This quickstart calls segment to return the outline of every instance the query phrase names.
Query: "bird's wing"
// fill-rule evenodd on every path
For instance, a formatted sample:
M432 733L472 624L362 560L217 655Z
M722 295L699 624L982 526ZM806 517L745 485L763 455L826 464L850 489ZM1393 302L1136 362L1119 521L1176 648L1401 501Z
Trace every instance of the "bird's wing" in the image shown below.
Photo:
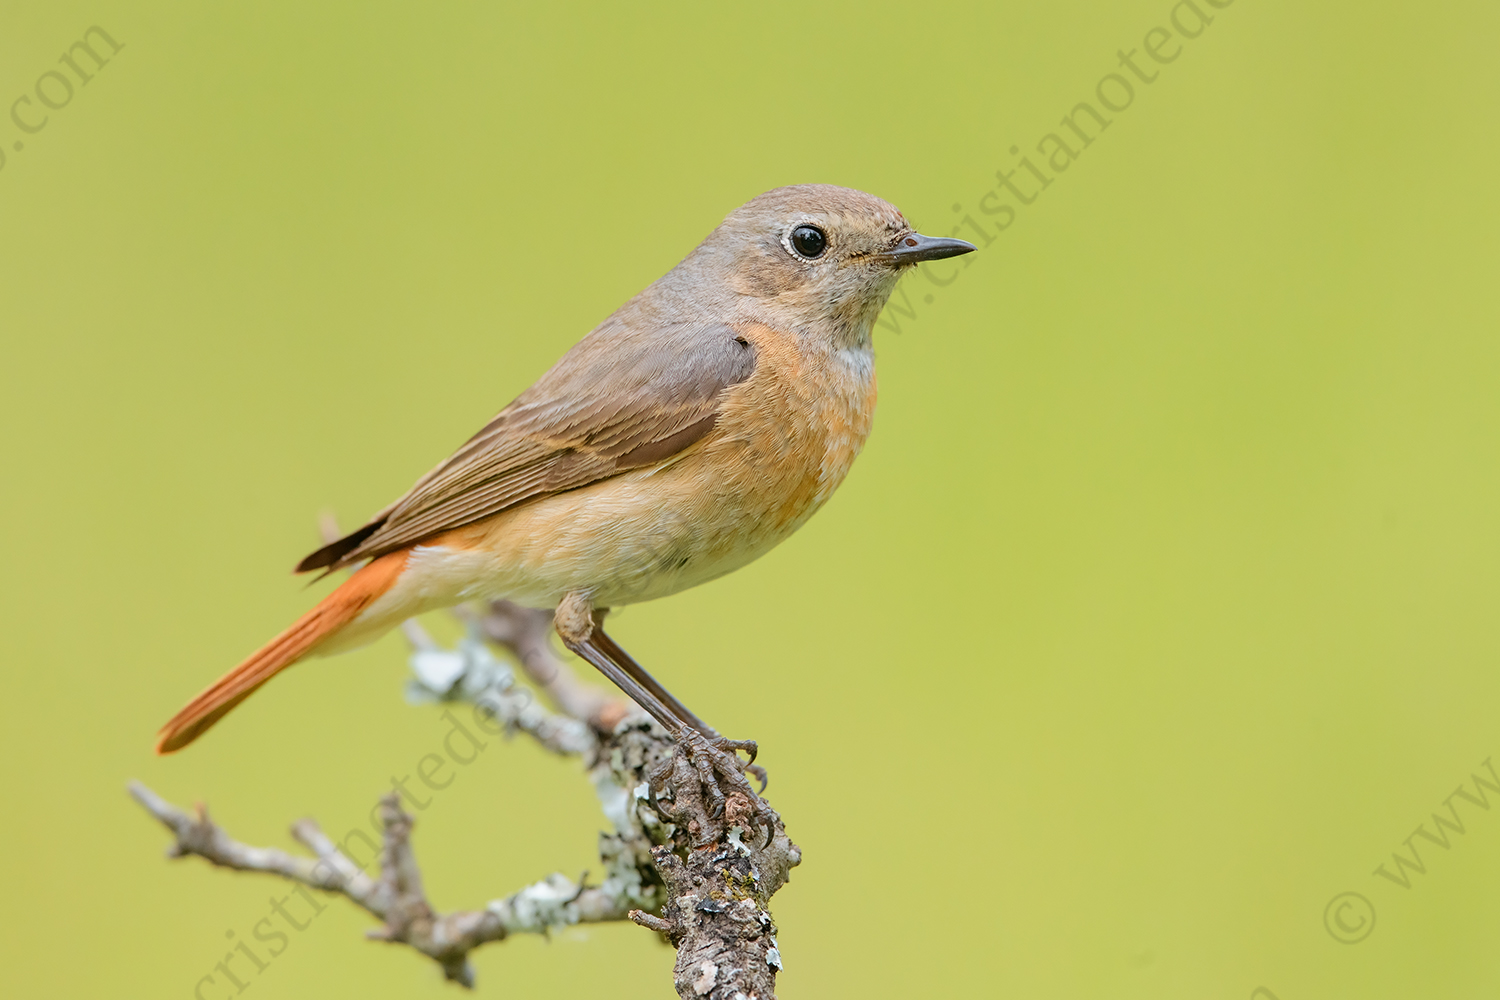
M703 437L714 425L724 390L748 378L755 366L755 348L732 328L721 324L683 322L654 326L648 334L609 321L580 342L548 372L451 456L362 528L306 557L296 571L337 568L384 554L539 497L574 489L627 471L662 463Z

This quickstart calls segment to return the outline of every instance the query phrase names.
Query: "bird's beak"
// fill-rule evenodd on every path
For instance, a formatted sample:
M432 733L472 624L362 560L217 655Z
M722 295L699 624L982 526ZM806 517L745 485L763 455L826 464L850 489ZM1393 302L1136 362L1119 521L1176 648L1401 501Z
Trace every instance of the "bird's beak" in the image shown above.
M902 265L957 256L975 251L977 247L970 243L959 239L951 238L930 237L915 233L909 233L900 239L894 248L887 252L886 257L891 263Z

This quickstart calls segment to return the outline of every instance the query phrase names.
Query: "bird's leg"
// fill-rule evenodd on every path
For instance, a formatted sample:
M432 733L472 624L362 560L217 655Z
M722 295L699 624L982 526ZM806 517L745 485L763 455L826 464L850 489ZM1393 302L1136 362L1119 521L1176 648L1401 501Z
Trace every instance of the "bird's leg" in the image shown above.
M685 725L689 726L711 740L720 738L720 734L704 722L670 693L603 630L602 625L606 609L595 610L594 617L595 626L592 640L609 658L662 703Z
M579 592L570 592L559 605L555 619L556 628L565 646L600 671L668 730L691 759L718 808L722 810L725 798L717 777L722 777L731 790L743 792L751 804L760 801L741 773L749 769L764 784L764 770L739 758L737 751L744 748L754 756L754 741L732 741L720 736L674 698L598 626L602 615L596 612L588 598Z
M583 596L573 591L561 602L556 612L555 627L565 647L591 664L615 684L666 729L676 740L690 727L649 690L638 683L601 648L596 640L602 633L594 623L593 610Z
M758 744L753 740L731 740L720 735L715 729L704 722L669 692L603 630L602 624L606 610L595 610L594 615L595 625L591 640L612 662L623 670L673 712L682 723L698 733L714 748L722 752L735 755L742 750L748 754L750 763L741 765L742 769L756 778L763 793L768 777L765 769L754 763L758 752Z

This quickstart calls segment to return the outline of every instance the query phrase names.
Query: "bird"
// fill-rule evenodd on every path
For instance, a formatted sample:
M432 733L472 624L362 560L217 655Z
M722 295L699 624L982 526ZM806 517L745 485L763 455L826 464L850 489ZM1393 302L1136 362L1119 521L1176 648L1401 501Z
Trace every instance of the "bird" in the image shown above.
M411 616L472 600L498 598L555 612L554 627L565 647L599 670L676 738L706 777L745 792L744 771L758 772L755 741L727 739L686 708L603 630L604 616L613 608L664 597L728 574L767 552L808 520L843 480L870 433L876 396L872 327L900 277L919 263L973 252L977 247L960 239L919 235L895 206L869 193L835 185L803 184L768 190L733 211L683 260L598 325L461 447L360 528L306 556L295 572L354 570L311 610L192 699L160 729L155 749L165 755L189 745L272 677L301 660L368 644Z

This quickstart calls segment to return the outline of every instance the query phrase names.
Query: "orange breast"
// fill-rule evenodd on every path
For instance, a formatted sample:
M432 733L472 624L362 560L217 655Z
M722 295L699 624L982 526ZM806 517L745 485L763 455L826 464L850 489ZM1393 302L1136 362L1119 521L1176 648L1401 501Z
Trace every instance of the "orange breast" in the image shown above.
M869 351L840 351L800 345L794 336L757 325L741 331L756 347L756 368L751 378L730 391L703 457L704 465L720 471L737 493L741 515L761 522L761 528L783 537L810 516L843 480L870 432L876 396L873 357Z

